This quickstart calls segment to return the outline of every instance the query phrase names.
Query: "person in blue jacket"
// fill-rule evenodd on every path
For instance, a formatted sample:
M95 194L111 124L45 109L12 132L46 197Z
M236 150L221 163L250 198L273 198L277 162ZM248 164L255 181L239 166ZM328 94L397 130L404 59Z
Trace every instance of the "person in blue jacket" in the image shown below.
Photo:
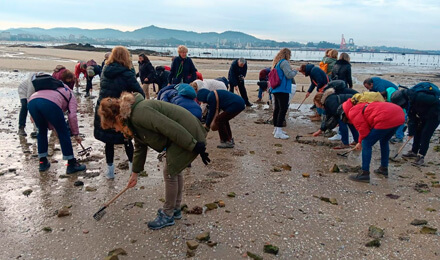
M311 84L306 94L306 98L308 98L315 88L316 86L317 92L323 92L325 87L329 82L330 81L328 75L321 69L312 64L304 64L300 66L299 71L300 72L307 77L309 76L311 81ZM313 121L319 121L321 120L321 116L324 112L324 110L320 108L317 108L317 114L310 119Z
M175 84L171 84L161 89L158 93L157 100L165 101L170 103L172 98L174 98L178 93L176 89L175 88L176 85Z
M230 67L228 74L228 78L229 82L230 90L233 94L235 88L238 88L238 92L239 91L241 96L245 102L246 106L252 106L252 105L249 101L247 94L247 92L245 86L245 79L247 72L247 62L244 58L240 58L234 61L233 61Z
M275 88L270 91L274 96L274 104L273 119L274 129L273 133L275 138L280 139L288 139L289 137L282 129L283 125L289 105L289 95L292 91L292 80L297 73L297 71L292 69L290 65L289 61L291 57L291 50L287 48L282 48L274 58L271 69L276 69L279 76L281 80L281 84Z
M195 100L195 99L197 95L193 87L188 84L183 83L175 86L175 88L177 91L177 95L173 98L171 99L171 103L175 104L184 108L190 112L197 118L201 121L202 115L202 110L200 106Z
M372 78L367 78L363 83L364 87L368 89L369 91L374 92L382 92L386 91L386 89L390 87L396 89L394 90L398 90L398 88L396 85L389 81L378 77L370 77Z
M190 83L197 79L196 71L197 70L191 58L187 57L188 52L188 48L181 44L178 48L178 56L173 59L170 73L168 77L168 83L171 84L186 83Z
M220 145L216 146L219 148L233 148L235 144L233 139L229 121L236 116L242 112L245 108L245 103L242 97L239 96L226 90L216 90L218 95L219 109L219 113L215 119L217 125L220 138ZM217 103L215 92L204 88L199 90L198 89L197 98L199 102L207 103L208 112L207 117L205 122L206 128L210 128L213 122L216 111Z

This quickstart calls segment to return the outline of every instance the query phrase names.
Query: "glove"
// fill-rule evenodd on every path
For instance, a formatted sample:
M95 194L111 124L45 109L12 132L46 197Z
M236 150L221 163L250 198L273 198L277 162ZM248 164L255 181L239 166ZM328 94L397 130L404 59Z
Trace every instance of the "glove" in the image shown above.
M209 153L204 152L200 154L202 160L205 165L209 165L207 164L211 162L211 161L209 157L208 158L209 154Z
M205 143L201 142L197 142L193 150L193 152L197 153L198 154L204 153L206 151L206 147Z

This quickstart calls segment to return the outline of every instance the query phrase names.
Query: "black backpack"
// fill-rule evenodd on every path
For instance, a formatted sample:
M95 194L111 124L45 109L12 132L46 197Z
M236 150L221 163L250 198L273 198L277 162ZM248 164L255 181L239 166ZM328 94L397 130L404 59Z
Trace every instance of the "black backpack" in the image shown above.
M46 74L40 74L42 75L37 75L33 78L32 79L32 83L34 87L36 92L42 90L55 90L60 87L64 87L64 85L61 81L54 78L50 75Z

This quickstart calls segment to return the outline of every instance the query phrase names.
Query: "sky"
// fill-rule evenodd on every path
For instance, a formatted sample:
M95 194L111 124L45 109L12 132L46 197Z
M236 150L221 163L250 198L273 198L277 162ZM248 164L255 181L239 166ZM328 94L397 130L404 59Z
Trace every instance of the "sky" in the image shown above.
M89 29L108 28L130 31L152 25L165 28L202 32L240 31L262 39L270 39L278 41L296 41L301 43L327 41L340 44L343 33L347 42L351 37L358 46L392 46L428 50L440 50L440 0L283 0L219 0L215 1L191 0L180 1L164 0L131 0L127 1L115 0L60 0L56 1L42 0L0 0L0 30L23 27L39 27L43 28L66 27L76 27Z

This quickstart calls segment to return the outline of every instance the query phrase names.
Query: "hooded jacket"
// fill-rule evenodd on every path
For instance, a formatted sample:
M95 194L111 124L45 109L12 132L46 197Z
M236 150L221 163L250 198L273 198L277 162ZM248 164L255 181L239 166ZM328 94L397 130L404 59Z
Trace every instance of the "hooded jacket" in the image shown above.
M352 74L351 69L351 64L348 62L344 60L338 60L333 67L332 71L331 72L331 79L334 80L341 80L345 81L349 88L353 88Z
M359 92L353 89L349 88L348 89L346 82L342 80L331 80L324 89L324 92L329 89L333 88L334 89L336 94L351 94L353 95L358 93Z
M289 93L289 95L292 91L292 80L297 73L297 71L291 69L290 64L287 60L283 59L274 67L277 71L278 75L281 80L281 84L277 87L276 88L271 90L271 93Z
M236 60L232 62L228 73L228 78L230 86L233 87L238 86L239 79L239 75L240 76L246 77L247 71L247 62L245 63L243 67L239 67L238 63L238 59L236 59Z
M171 84L177 84L182 82L185 83L190 83L197 79L196 70L197 72L197 70L191 59L192 58L187 57L183 59L179 56L178 56L174 58L174 59L171 66L171 70L169 75L168 78L168 83Z
M197 118L201 121L202 115L202 110L198 103L195 100L196 96L196 92L195 91L190 85L186 84L179 84L176 86L177 92L177 96L171 99L171 103L180 106L184 108L190 112Z
M440 116L440 100L434 95L422 92L423 91L416 92L410 89L405 92L409 99L408 111L408 132L409 136L414 136L417 129L418 124L421 122L425 122L429 120L439 120Z
M335 128L339 120L339 116L337 112L339 107L347 100L348 100L354 95L350 94L336 94L334 89L331 88L325 91L321 101L324 105L325 113L324 120L321 121L321 130L324 131Z
M202 89L203 88L207 89L211 91L216 90L227 90L227 88L223 81L218 80L214 79L206 79L204 80L195 80L196 84L197 82L198 89Z
M156 72L152 64L149 60L144 60L143 62L139 62L138 60L139 68L139 77L141 81L142 84L146 84L155 83L156 73ZM147 77L149 81L145 82L144 82Z
M55 67L53 74L52 72L52 77L54 78L62 81L62 74L67 70L64 66L60 65L57 65L56 69ZM72 79L72 81L68 83L69 82L62 82L66 85L71 89L73 89L75 83Z
M175 88L176 85L172 84L161 89L158 93L157 100L159 100L167 102L171 102L171 99L175 97L178 93L176 89Z
M219 101L219 110L221 110L230 113L235 113L243 111L245 108L245 103L242 97L239 96L226 90L217 90ZM207 103L208 107L208 114L206 120L206 126L209 127L214 117L216 110L216 105L217 105L215 93L206 89L202 89L198 91L197 96L198 101L202 102Z
M132 92L137 92L144 96L145 94L137 81L135 75L132 70L129 69L118 63L112 63L105 66L101 77L99 97L95 108L94 129L94 135L96 139L106 143L120 144L124 143L124 137L122 133L119 133L111 129L105 130L102 129L99 115L97 114L101 99L108 97L119 98L123 91Z
M312 64L307 64L306 67L305 75L306 77L310 76L311 84L307 92L312 93L315 87L316 87L318 92L329 83L329 79L327 75L323 70L318 67L317 67Z
M396 89L397 90L398 88L395 84L387 80L379 78L380 77L372 77L373 85L372 89L369 91L374 92L382 92L386 91L387 88L391 87Z
M330 76L334 67L334 66L337 61L335 58L328 57L324 57L322 61L325 64L327 64L327 72L326 74Z
M348 100L343 103L343 109L345 114L349 120L351 124L353 124L359 133L359 138L358 142L361 143L364 138L367 137L372 129L388 129L400 126L405 123L405 116L402 108L392 103L386 102L358 103L357 105L353 105L352 100Z
M176 105L155 100L144 100L140 94L135 94L135 102L131 107L131 113L127 121L127 124L134 134L135 143L135 147L133 163L133 172L139 173L143 170L145 165L148 147L150 147L160 153L166 149L166 163L169 174L173 176L179 173L189 165L198 155L193 150L197 142L202 142L206 144L206 131L198 119L185 109Z

